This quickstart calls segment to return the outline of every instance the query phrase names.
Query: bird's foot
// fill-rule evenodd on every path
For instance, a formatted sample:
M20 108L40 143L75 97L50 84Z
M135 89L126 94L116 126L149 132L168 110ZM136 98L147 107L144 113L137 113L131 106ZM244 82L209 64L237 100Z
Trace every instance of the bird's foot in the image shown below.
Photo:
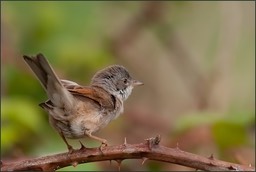
M72 154L75 150L74 148L73 150L73 147L69 145L68 148L68 154Z
M101 146L99 148L102 153L103 153L103 148L108 146L107 142L108 141L104 139L102 142Z

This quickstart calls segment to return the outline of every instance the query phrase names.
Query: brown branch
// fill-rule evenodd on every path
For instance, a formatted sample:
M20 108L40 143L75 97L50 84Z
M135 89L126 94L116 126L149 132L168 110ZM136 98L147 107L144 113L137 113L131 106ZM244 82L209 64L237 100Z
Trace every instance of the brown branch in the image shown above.
M147 139L147 143L132 144L128 144L125 142L124 144L116 146L108 146L103 148L102 152L97 148L87 148L81 147L81 150L75 150L72 154L66 153L62 153L43 157L26 160L11 162L1 162L1 171L17 171L26 170L51 171L59 169L71 165L75 166L78 164L101 161L111 160L115 160L120 163L125 159L142 159L144 163L147 159L177 164L202 170L217 171L217 170L226 171L255 171L255 167L246 166L222 161L215 159L211 156L208 158L197 155L183 151L178 148L169 148L159 145L160 139L160 135L155 138Z

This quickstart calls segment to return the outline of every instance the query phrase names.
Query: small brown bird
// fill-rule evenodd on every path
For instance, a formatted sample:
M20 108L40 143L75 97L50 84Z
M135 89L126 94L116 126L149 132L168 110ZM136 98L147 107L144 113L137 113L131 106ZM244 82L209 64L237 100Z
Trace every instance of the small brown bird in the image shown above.
M61 80L59 79L43 54L39 54L34 57L23 56L26 62L35 74L45 90L49 98L46 102L39 104L42 108L48 112L50 124L55 128L65 142L70 152L74 151L73 150L72 146L67 143L66 138L76 139L85 137L86 136L99 141L102 143L100 149L103 145L107 147L107 140L98 137L92 134L108 125L107 124L111 121L119 116L123 111L123 103L130 95L134 86L142 85L142 83L133 79L125 68L119 65L113 65L97 72L93 77L89 86L82 86L74 82L66 80Z

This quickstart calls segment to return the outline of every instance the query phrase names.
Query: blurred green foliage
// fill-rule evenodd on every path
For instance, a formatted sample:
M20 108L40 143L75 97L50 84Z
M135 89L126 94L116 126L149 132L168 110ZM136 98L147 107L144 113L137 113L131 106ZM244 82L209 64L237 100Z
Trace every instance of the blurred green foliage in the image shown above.
M11 98L6 98L2 99L1 117L1 150L2 148L1 154L5 154L6 152L7 151L11 149L13 145L17 144L21 144L23 141L32 137L37 137L42 131L42 130L46 124L45 121L40 113L39 109L33 106L30 106L34 104L31 100L29 100L22 98L17 97L13 97Z
M251 140L251 137L248 132L253 125L253 121L255 121L255 117L252 112L247 112L243 111L243 112L236 111L231 111L227 116L226 114L225 118L220 119L214 123L212 127L213 135L214 138L216 143L221 150L226 150L224 149L245 145L251 145L253 144L253 140Z
M187 116L184 116L177 120L175 124L173 133L177 135L188 131L198 126L209 126L211 129L211 133L213 137L214 142L218 148L220 154L226 158L224 152L230 149L246 145L250 147L255 144L255 140L251 138L250 131L254 124L255 120L254 112L239 111L235 110L233 111L231 110L228 114L224 114L209 112L204 112L192 114L187 114Z

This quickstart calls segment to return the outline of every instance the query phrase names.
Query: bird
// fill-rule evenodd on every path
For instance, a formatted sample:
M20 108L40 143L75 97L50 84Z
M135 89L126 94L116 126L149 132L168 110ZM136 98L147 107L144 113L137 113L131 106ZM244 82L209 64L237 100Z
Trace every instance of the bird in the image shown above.
M100 147L102 151L103 146L107 146L107 140L96 136L95 133L108 125L110 121L116 119L124 110L124 102L130 95L134 87L141 85L143 85L143 83L137 80L133 79L126 68L120 65L111 65L95 73L91 80L91 83L87 86L83 86L73 81L59 78L44 55L39 53L34 56L23 55L25 61L40 82L46 93L48 98L45 102L39 104L39 106L45 110L48 114L50 124L59 134L67 146L69 153L74 151L73 147L67 142L66 138L73 139L80 139L85 137L89 137L102 143Z

